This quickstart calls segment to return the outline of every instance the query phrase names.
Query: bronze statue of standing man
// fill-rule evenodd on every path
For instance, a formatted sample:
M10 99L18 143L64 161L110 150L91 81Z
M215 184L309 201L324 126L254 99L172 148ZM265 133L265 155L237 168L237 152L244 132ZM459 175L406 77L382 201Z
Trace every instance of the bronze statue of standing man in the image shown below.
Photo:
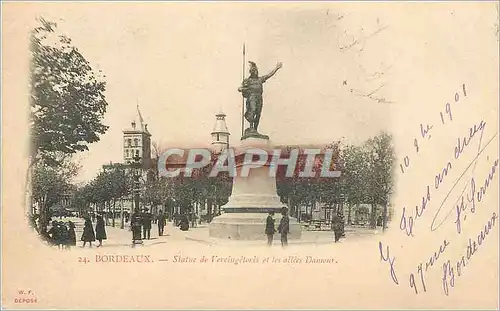
M246 130L242 139L249 137L256 137L268 139L267 136L259 134L257 130L259 124L263 103L263 84L277 72L282 67L282 63L278 62L276 68L266 75L259 77L257 67L254 62L250 61L250 76L242 82L242 86L238 90L246 100L246 110L244 116L250 125Z

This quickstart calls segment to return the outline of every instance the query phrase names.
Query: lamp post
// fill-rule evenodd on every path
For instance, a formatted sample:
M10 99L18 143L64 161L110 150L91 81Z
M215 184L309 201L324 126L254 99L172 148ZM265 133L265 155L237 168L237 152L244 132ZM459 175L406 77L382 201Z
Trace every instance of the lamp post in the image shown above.
M140 174L141 162L140 163L141 158L138 156L133 157L134 161L132 164L133 169L134 167L134 190L133 188L134 196L134 209L139 208L140 200L140 181L139 183L140 178Z
M120 229L124 229L124 224L125 220L124 217L124 213L123 200L124 199L120 198L120 208L121 222Z
M211 198L211 202L210 203L207 207L209 211L208 223L210 223L214 217L213 214L216 214L217 206L217 191L218 191L216 182L211 186L213 186Z
M175 220L174 216L176 212L175 210L176 202L175 198L172 198L170 202L170 208L169 208L171 220L174 220L174 224L175 224Z
M130 165L133 169L134 177L134 187L133 191L134 195L134 210L133 215L135 216L133 221L131 217L131 226L135 226L132 228L133 234L133 245L138 244L142 244L142 237L141 230L140 222L141 222L140 215L136 215L135 211L140 209L140 184L139 182L140 178L141 158L138 156L134 156L134 162ZM136 230L140 231L137 234ZM136 228L138 225L138 229Z

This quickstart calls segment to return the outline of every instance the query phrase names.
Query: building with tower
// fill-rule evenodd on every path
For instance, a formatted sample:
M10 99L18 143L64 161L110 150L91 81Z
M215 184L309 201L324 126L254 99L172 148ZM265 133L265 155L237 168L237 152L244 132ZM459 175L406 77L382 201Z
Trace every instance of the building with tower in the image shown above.
M125 169L128 174L140 174L140 178L141 188L149 182L158 177L157 164L157 158L152 158L152 143L151 139L152 135L149 131L140 111L138 105L136 115L131 122L129 128L123 130L122 143L123 148L122 163L111 163L103 165L103 171L119 168ZM216 121L211 134L211 148L214 152L219 153L229 148L229 138L230 134L226 122L226 114L221 111L216 114ZM131 213L134 207L133 196L133 192L117 201L116 208L117 212L126 212ZM207 212L206 203L201 206L197 206L197 212L201 216L206 216ZM141 200L141 207L147 207L151 208L147 202ZM140 168L135 167L136 158L139 158L141 163ZM186 163L177 163L182 167ZM145 193L141 190L141 198Z
M230 134L227 127L225 120L226 114L222 112L216 113L216 122L214 126L213 130L211 134L212 140L211 147L212 145L212 150L218 153L222 152L224 150L229 148L229 138Z
M137 106L137 112L139 124L134 119L131 123L131 128L127 129L123 131L123 163L128 164L133 163L135 158L140 158L140 160L144 169L148 169L151 168L151 135L148 130L147 124L145 124L139 109L139 106Z
M131 127L123 130L122 144L123 146L123 158L122 163L111 163L103 165L103 170L124 169L126 174L134 175L138 173L140 182L143 186L150 179L154 178L156 169L151 157L151 135L139 109L137 105L137 114L131 123ZM133 192L127 196L120 199L117 203L117 212L126 212L131 213L133 210ZM136 159L139 159L140 165L136 167ZM131 188L135 189L136 185L131 185Z

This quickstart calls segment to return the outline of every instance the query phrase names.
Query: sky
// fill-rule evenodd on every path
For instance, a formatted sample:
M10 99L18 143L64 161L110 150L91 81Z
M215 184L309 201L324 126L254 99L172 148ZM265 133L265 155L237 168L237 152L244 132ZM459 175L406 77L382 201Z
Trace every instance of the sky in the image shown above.
M412 78L406 76L414 70L416 78L434 65L432 55L439 56L439 64L443 63L444 54L451 50L445 46L440 50L430 53L421 47L441 43L437 38L425 38L424 33L440 22L443 13L450 16L455 14L453 7L444 5L428 14L422 6L416 6L410 10L402 5L381 4L368 6L357 3L312 3L307 5L295 3L202 3L88 3L31 5L23 14L25 18L34 20L37 15L58 23L58 32L68 35L95 70L102 70L107 82L106 97L109 105L104 121L110 128L100 141L89 146L89 151L78 155L77 159L82 166L79 181L90 180L104 163L122 161L122 132L136 116L137 103L153 138L162 148L175 147L209 146L216 113L221 110L226 113L232 144L237 144L240 139L242 99L237 90L242 78L242 45L246 44L246 59L257 63L260 74L265 74L281 61L284 67L265 84L263 109L259 131L269 136L276 145L301 144L325 144L341 139L354 143L360 143L384 130L389 131L395 114L410 93L404 92ZM412 11L428 15L425 20L412 16ZM465 48L468 44L451 38L453 42ZM460 30L472 35L474 28ZM454 27L451 23L440 28ZM456 14L467 14L464 9Z

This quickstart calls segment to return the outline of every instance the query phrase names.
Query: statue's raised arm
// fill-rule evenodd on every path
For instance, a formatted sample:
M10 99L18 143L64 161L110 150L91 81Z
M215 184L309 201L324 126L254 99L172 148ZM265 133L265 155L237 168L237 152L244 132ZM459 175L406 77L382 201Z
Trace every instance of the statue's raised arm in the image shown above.
M263 82L267 81L270 78L275 75L277 71L283 66L281 62L278 62L275 68L269 73L268 74L261 77L262 81Z
M242 82L242 84L238 89L246 100L246 107L244 116L251 126L246 129L242 138L243 139L250 137L255 137L268 139L268 136L260 134L257 131L260 119L263 103L263 83L274 75L283 65L278 61L276 68L272 70L269 74L259 77L257 65L253 62L249 60L250 67L249 72L250 76Z

